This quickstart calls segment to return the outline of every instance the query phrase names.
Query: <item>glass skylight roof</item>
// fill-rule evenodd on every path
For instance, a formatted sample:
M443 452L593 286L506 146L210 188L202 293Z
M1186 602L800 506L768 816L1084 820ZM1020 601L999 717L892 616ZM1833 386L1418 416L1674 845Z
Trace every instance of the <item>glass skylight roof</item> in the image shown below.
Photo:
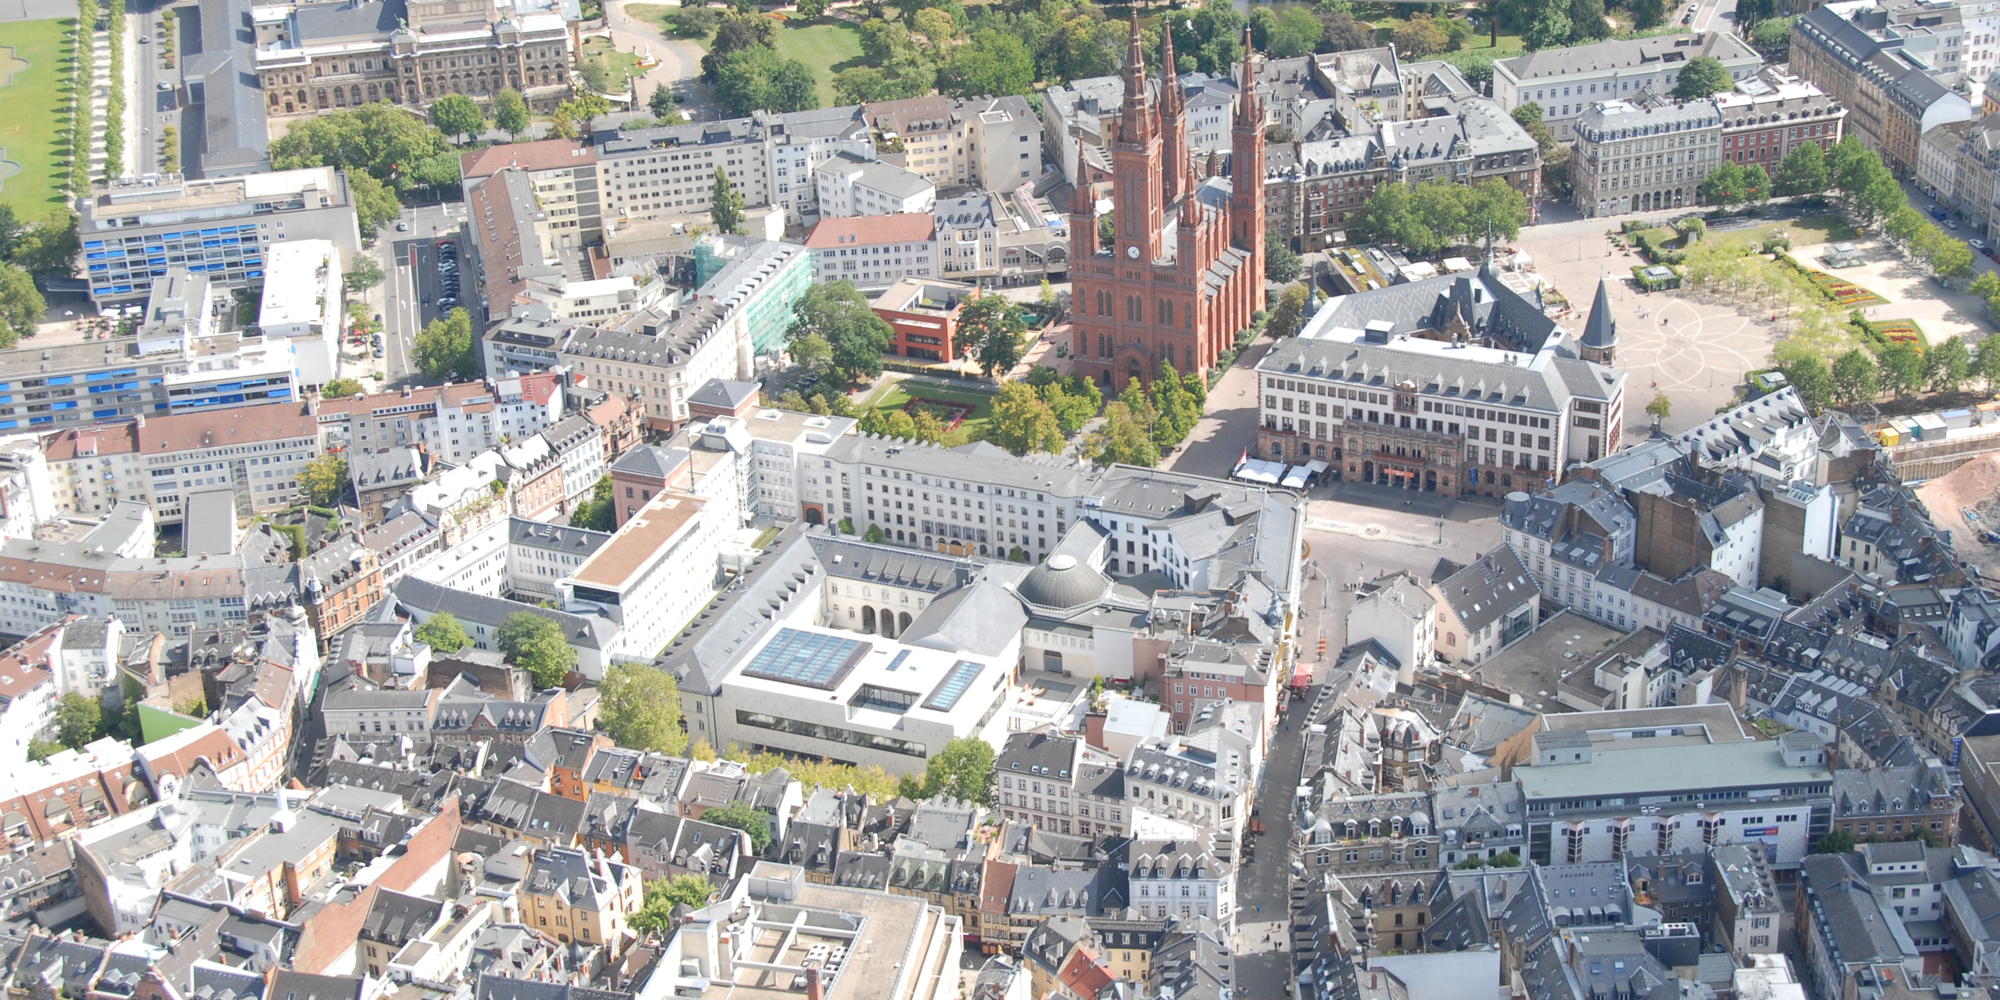
M744 670L745 675L824 689L835 688L845 676L872 648L869 642L782 627L776 635L752 660Z
M944 681L931 694L924 703L925 708L940 711L950 711L981 672L984 665L974 662L961 660L955 663Z

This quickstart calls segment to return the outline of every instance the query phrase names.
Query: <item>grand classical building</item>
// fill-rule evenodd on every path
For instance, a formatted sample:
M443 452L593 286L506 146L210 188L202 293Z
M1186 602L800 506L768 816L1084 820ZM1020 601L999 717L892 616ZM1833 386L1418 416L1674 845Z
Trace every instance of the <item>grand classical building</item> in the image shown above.
M1072 277L1076 370L1115 388L1134 378L1150 381L1164 361L1181 371L1207 371L1264 304L1264 111L1255 87L1254 54L1244 60L1242 91L1231 139L1231 182L1214 177L1197 184L1188 143L1187 110L1179 86L1159 87L1158 107L1144 69L1142 41L1134 11L1123 109L1111 155L1116 228L1113 247L1101 247L1092 185L1079 185L1071 208ZM1170 37L1163 55L1163 79L1177 80Z
M503 89L518 89L535 109L550 109L570 94L569 69L574 34L559 5L535 10L530 3L514 3L503 11L495 0L363 0L357 3L277 5L255 7L256 64L270 115L304 114L380 101L421 106L447 94L465 94L483 102Z

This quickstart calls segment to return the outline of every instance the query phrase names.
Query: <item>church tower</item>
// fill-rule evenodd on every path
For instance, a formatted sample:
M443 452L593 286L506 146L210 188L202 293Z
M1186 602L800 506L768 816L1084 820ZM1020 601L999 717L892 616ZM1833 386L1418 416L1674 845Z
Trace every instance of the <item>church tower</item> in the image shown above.
M1123 109L1111 156L1114 180L1117 234L1116 251L1120 267L1149 266L1163 256L1164 206L1163 143L1145 72L1138 8L1134 4L1130 27L1130 40Z
M1265 309L1264 271L1266 232L1266 220L1263 193L1265 167L1264 150L1264 107L1256 89L1255 56L1250 32L1246 29L1239 104L1232 135L1231 204L1232 242L1249 254L1251 312Z
M1161 108L1160 116L1165 173L1164 199L1168 205L1190 193L1191 179L1189 145L1186 130L1186 107L1185 96L1179 84L1173 47L1171 13L1162 23L1164 50L1160 86Z
M1583 360L1607 366L1612 364L1616 346L1617 326L1609 300L1610 278L1606 275L1601 275L1600 284L1580 341L1580 354Z

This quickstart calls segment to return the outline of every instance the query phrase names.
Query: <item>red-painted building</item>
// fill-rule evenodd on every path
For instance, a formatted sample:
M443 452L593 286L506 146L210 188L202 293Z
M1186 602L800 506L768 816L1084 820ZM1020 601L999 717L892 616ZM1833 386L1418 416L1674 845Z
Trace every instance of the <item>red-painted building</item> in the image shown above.
M894 340L887 352L922 361L941 361L955 358L960 351L955 339L957 317L964 304L979 293L977 287L968 283L903 278L883 292L873 303L873 311L888 322L894 332Z

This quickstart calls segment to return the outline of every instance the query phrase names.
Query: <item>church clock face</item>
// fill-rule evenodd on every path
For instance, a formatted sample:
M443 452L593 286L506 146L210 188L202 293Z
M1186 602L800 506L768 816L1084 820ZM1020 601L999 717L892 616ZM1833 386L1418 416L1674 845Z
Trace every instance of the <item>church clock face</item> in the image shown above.
M1135 245L1129 245L1127 251L1128 257L1135 260L1140 256L1140 248Z

